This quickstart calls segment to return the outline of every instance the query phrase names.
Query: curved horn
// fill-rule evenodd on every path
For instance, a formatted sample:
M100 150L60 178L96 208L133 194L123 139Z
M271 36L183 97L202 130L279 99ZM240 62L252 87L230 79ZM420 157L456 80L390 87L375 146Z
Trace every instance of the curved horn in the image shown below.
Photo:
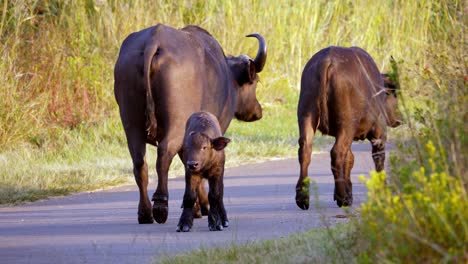
M257 73L261 72L265 64L267 56L267 45L265 39L259 34L255 33L245 36L248 37L254 37L258 39L259 43L259 48L256 56L254 60L255 68L256 66L256 71Z

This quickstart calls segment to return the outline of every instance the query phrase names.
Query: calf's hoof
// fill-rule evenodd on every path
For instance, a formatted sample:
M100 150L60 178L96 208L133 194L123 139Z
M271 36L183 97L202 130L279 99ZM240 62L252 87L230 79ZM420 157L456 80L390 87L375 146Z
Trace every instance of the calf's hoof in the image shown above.
M201 208L201 212L202 216L207 216L209 212L209 208L205 206L202 205Z
M184 225L180 226L177 226L177 227L176 231L179 232L189 232L191 228L189 225Z
M222 222L224 223L221 225L225 228L229 227L229 222L230 221L226 220Z
M196 218L202 218L202 212L200 210L196 210L194 207L193 213L193 217Z
M223 226L221 225L209 225L209 230L212 231L223 231Z

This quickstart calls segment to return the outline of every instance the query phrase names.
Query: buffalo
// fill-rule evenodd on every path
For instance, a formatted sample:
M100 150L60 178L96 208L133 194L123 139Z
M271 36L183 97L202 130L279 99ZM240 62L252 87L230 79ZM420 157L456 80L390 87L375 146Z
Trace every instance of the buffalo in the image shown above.
M114 70L114 91L133 164L133 173L139 189L138 221L140 224L157 222L165 224L168 214L168 171L173 158L177 153L182 160L182 148L186 122L192 113L200 111L208 111L218 118L222 134L224 134L233 118L243 121L256 121L262 117L262 108L256 97L256 87L259 80L257 73L262 72L267 56L266 40L260 35L255 33L246 36L256 38L260 44L256 57L252 59L246 55L232 56L225 56L223 49L214 37L205 30L197 26L189 25L179 30L165 25L159 24L131 34L123 41ZM157 187L152 197L154 203L152 207L147 193L148 179L148 168L145 157L147 143L157 146L156 170L158 177Z
M372 155L376 170L380 172L384 168L386 136L387 126L396 127L401 123L397 109L397 89L399 85L396 80L392 81L387 75L380 73L374 61L366 51L358 47L345 48L341 47L328 47L317 52L306 64L302 74L300 95L298 105L297 113L299 132L299 143L298 157L300 165L300 174L296 187L296 203L299 208L307 210L309 206L309 187L308 168L311 158L313 139L317 129L323 134L335 137L335 142L331 150L331 167L335 182L334 199L339 207L352 205L352 185L350 177L350 173L354 163L354 156L351 150L352 141L368 139L372 146Z
M185 178L186 186L183 201L183 211L177 229L178 232L182 231L185 232L189 231L193 225L193 219L199 209L193 207L197 198L197 193L204 193L199 189L204 187L204 179L208 179L209 189L208 199L209 203L208 224L210 231L222 231L224 227L228 227L229 223L223 201L224 186L223 182L224 172L225 156L224 149L230 141L230 139L223 137L220 126L216 117L210 113L206 112L196 112L190 116L187 122L183 146L183 162L185 166ZM205 197L198 197L198 199L203 199L206 201L199 201L199 205L207 201Z

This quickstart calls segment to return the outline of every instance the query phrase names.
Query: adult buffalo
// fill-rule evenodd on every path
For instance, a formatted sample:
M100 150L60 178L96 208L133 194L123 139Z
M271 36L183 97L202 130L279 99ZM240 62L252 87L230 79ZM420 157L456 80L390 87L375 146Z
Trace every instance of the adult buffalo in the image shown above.
M182 147L186 121L193 112L206 111L215 115L219 121L223 135L234 116L241 121L254 121L262 118L262 109L256 97L256 86L259 79L258 74L263 68L267 56L265 40L260 34L252 34L247 36L257 38L259 42L259 49L254 60L245 55L226 57L219 43L205 30L196 26L187 26L181 30L159 24L131 34L123 42L114 71L114 90L133 163L133 171L140 195L138 210L138 220L140 224L153 222L153 217L159 223L165 223L168 215L168 171L173 158L177 154L182 158ZM156 169L158 177L157 188L152 198L154 204L152 208L147 192L148 180L148 170L145 157L147 143L157 146L157 154Z
M331 166L335 182L334 199L339 207L352 205L352 185L350 177L350 173L354 163L354 156L351 150L352 141L368 139L372 145L372 155L377 172L383 170L385 157L386 130L387 126L394 127L399 125L397 106L397 96L396 89L399 85L391 82L388 76L381 74L371 56L361 48L328 47L315 54L306 65L302 74L300 95L297 113L300 136L298 141L299 149L300 176L296 186L296 204L302 209L306 210L309 206L309 188L308 167L310 163L314 135L317 129L323 134L335 137L335 143L331 151Z

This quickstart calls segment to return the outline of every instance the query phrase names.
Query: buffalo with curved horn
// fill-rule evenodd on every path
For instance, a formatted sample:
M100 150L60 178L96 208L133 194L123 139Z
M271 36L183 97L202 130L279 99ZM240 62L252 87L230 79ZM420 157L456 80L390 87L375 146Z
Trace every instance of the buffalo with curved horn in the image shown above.
M133 171L140 194L138 210L138 223L153 223L153 218L159 223L165 223L168 215L168 169L176 153L182 159L182 148L186 122L192 113L200 111L210 112L218 119L223 135L233 118L244 121L254 121L262 118L262 108L256 97L256 86L259 79L257 74L263 69L267 55L265 38L258 34L251 34L247 36L257 38L259 42L259 49L254 60L245 55L236 56L226 56L216 39L205 30L196 26L189 26L179 29L160 24L131 34L123 42L114 71L114 90L133 163ZM148 168L145 157L147 143L157 146L157 154L156 167L158 178L157 188L152 198L154 205L152 206L147 193L148 179ZM200 184L198 206L203 214L207 212L208 203L204 186ZM194 210L194 215L200 215L200 211Z

